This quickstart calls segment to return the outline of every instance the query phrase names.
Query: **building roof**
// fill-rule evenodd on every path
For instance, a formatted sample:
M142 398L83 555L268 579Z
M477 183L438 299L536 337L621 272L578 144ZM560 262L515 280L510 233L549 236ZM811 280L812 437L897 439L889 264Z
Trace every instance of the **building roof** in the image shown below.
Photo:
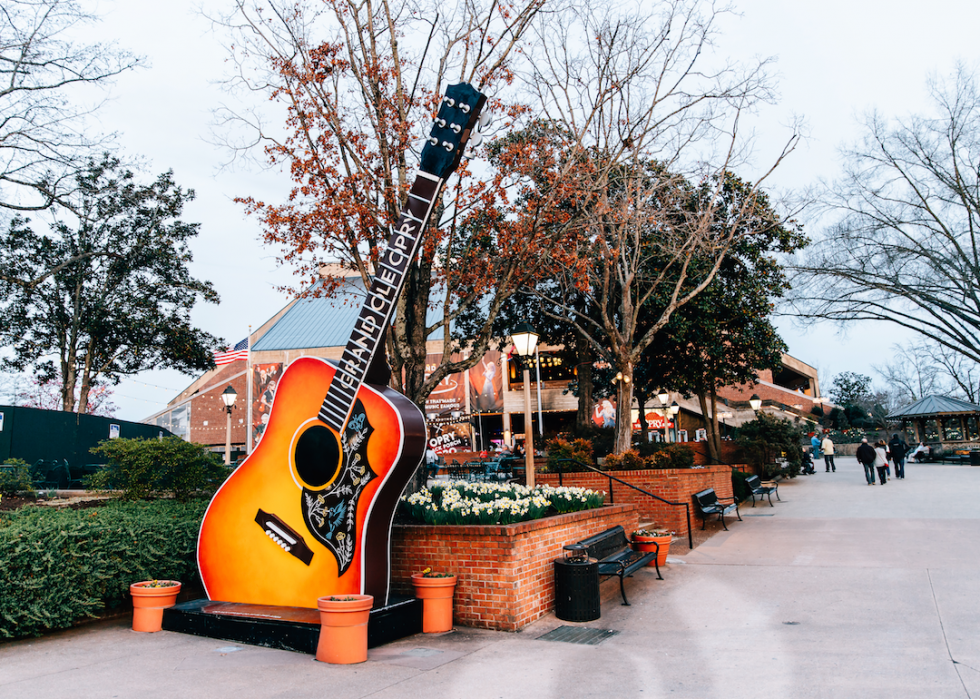
M299 299L252 347L252 351L289 350L345 346L353 331L354 326L366 297L366 293L360 277L350 277L329 297L308 297ZM427 340L442 340L443 334L439 327ZM431 309L426 320L430 324L435 321Z
M888 415L887 419L907 419L945 414L967 414L980 413L980 405L949 397L932 395L925 397Z

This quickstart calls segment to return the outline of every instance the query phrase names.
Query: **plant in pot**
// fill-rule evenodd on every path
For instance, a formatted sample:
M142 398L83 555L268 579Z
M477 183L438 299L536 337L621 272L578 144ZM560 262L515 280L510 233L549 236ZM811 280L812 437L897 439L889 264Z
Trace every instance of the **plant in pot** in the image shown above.
M673 536L673 532L669 530L661 528L647 528L634 531L631 537L631 542L634 550L645 552L657 552L657 559L656 563L659 567L665 564ZM655 566L652 560L647 566Z
M134 583L129 586L133 604L133 630L139 632L156 632L162 630L162 621L164 609L174 606L181 587L181 582L170 580L153 580Z
M351 595L335 595L318 598L317 604L320 615L321 627L316 654L317 661L333 664L353 664L367 661L368 639L368 623L374 599L372 595L349 594Z
M451 631L453 626L453 597L457 578L454 574L448 573L435 572L426 567L423 571L412 575L412 581L415 588L415 596L423 601L423 633L441 633Z

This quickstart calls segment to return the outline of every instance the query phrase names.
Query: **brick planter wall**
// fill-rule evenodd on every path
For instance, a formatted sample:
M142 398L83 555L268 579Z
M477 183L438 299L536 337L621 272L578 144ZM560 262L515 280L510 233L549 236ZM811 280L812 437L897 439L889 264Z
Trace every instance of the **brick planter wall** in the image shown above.
M690 504L692 526L700 527L697 509L693 504L693 493L712 487L719 497L733 497L730 466L724 465L709 465L702 468L688 469L649 469L629 471L608 471L611 475L670 501ZM686 537L688 533L685 509L660 502L619 483L613 482L613 501L617 504L634 504L639 508L640 523L654 523L658 526L675 531L679 537ZM609 479L593 472L564 473L562 485L609 491ZM538 482L558 486L558 474L542 473L537 476Z
M600 508L505 526L464 526L394 525L392 541L392 579L394 591L412 596L411 574L428 567L436 571L453 573L459 577L454 597L454 621L457 625L508 631L517 631L554 609L554 559L563 556L562 547L621 524L628 534L637 528L639 516L635 506L625 503Z

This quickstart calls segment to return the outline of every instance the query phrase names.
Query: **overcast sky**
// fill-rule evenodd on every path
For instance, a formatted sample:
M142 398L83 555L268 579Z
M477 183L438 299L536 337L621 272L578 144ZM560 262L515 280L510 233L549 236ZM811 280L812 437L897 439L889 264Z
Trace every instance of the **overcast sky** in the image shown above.
M252 195L267 201L281 201L290 184L281 172L221 170L228 155L208 142L213 109L226 99L215 83L228 69L219 40L190 0L101 2L96 11L105 19L86 34L101 40L111 39L148 59L148 67L120 78L111 92L113 99L98 112L102 129L120 132L120 143L126 154L146 157L151 174L173 168L177 183L197 190L197 200L187 207L184 220L202 223L202 233L195 243L194 275L213 282L222 298L220 306L198 306L193 317L199 327L234 342L243 338L250 324L256 328L288 302L288 297L274 288L291 280L291 273L275 265L274 252L258 244L259 229L232 201L233 196ZM796 114L806 119L808 138L771 179L779 189L801 188L836 175L838 145L860 138L860 116L872 108L890 116L926 110L925 83L931 73L949 74L957 59L976 65L976 33L980 23L980 4L948 0L934 0L928 4L877 0L830 0L802 3L783 0L743 0L737 3L741 16L726 19L718 50L733 57L774 56L780 103L760 110L753 125L758 137L757 154L760 165L776 154L787 136L786 126ZM870 366L889 360L892 342L904 340L895 329L866 325L850 329L844 337L827 325L803 331L787 320L778 323L792 355L818 368L825 393L834 374L848 370L874 375ZM114 393L118 418L139 420L159 410L193 378L161 370L123 381ZM206 6L218 9L226 4L209 0Z

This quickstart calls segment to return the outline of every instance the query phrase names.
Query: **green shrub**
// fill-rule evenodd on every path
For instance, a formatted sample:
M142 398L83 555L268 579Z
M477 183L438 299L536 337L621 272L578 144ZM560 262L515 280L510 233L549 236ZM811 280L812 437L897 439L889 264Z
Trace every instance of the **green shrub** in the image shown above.
M737 430L737 441L750 463L755 466L756 472L761 473L764 479L770 479L776 476L787 476L794 477L799 474L803 455L802 444L806 436L802 428L782 419L760 412L753 421L744 424ZM775 464L776 459L787 459L787 467L781 467Z
M41 634L46 631L68 627L80 620L116 606L124 600L131 583L149 579L173 579L187 582L196 579L195 549L197 536L207 503L200 501L185 504L172 501L141 503L111 501L103 507L79 510L63 510L31 506L12 512L0 512L0 559L3 563L3 574L0 578L0 637L11 638Z
M646 461L634 450L630 449L625 451L620 454L611 454L606 457L603 466L603 470L637 470L647 468Z
M29 464L21 459L12 458L5 461L3 465L15 467L11 469L0 469L0 495L14 496L21 495L34 495Z
M171 496L183 502L194 496L211 496L231 472L203 445L187 442L175 435L162 439L113 439L104 441L92 449L93 453L106 455L109 459L108 467L84 479L87 488L106 490L122 490L124 498L134 500L160 496Z
M647 449L649 456L642 456L638 450L630 449L618 455L612 454L606 457L602 466L603 470L678 469L690 468L694 466L694 451L689 447L682 444L658 444L656 449Z
M647 467L657 469L682 469L694 467L694 451L685 444L668 443L655 445L658 447L651 455L646 457Z
M592 442L583 438L568 439L560 436L545 443L548 455L547 471L556 472L560 469L566 471L583 470L575 464L567 463L567 460L572 460L588 465L594 465ZM565 459L566 463L558 463Z

